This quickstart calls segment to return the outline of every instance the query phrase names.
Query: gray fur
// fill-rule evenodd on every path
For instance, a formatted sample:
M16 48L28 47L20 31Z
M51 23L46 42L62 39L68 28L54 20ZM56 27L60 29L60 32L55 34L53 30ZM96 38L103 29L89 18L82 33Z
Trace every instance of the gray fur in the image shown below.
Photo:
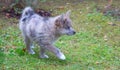
M69 17L70 13L70 11L69 11L66 13L55 17L51 17L45 18L47 17L42 17L35 13L34 12L32 9L33 8L27 7L23 10L22 16L19 23L19 27L23 35L27 50L30 54L35 54L35 53L32 49L33 44L31 43L36 42L40 47L40 57L43 58L48 58L48 57L45 53L46 50L48 50L56 55L59 59L64 60L65 60L65 57L63 53L57 48L53 45L54 43L60 36L65 35L74 35L75 33L74 29L72 28L71 23L72 23Z

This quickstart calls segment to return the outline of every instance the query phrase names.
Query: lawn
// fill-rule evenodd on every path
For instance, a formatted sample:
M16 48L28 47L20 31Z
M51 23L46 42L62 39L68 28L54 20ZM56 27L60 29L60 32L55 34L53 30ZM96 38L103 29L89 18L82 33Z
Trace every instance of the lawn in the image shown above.
M25 45L20 31L18 27L18 22L19 20L15 18L6 18L4 15L0 14L0 70L119 70L120 68L120 20L118 20L114 17L110 16L106 16L100 12L97 11L97 7L102 8L107 4L107 1L85 0L87 1L71 0L64 0L64 2L59 0L52 1L48 0L46 0L46 2L40 4L40 8L42 8L46 10L53 10L52 15L54 16L65 12L70 9L71 10L72 10L71 14L71 18L73 22L73 26L77 33L73 36L62 36L55 44L57 47L61 49L64 53L66 57L66 60L62 61L57 58L52 54L48 52L47 52L50 57L49 59L42 59L38 57L39 49L38 51L39 48L36 44L34 49L36 53L35 55L31 55L26 52L24 48L25 48ZM116 1L113 2L113 6L120 9L119 6L120 2L116 0Z

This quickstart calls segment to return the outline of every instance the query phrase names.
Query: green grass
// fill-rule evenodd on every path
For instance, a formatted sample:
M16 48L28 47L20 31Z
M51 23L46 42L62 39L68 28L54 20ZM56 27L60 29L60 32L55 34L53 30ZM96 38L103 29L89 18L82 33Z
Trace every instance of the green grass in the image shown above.
M59 2L60 4L57 3L58 0L55 1L57 2L52 5L51 3L51 7L49 7L45 6L46 9L52 9L54 8L53 15L61 14L61 13L65 12L69 9L71 9L72 10L71 17L73 21L73 26L77 32L76 35L72 36L64 36L59 39L56 43L55 45L63 51L66 57L66 60L64 61L60 60L57 58L52 54L48 52L48 55L51 57L48 59L40 59L38 56L39 51L38 49L40 48L37 47L34 49L36 53L35 55L31 55L26 52L23 51L25 47L21 33L18 27L18 19L13 18L7 19L2 15L0 15L1 16L0 21L0 70L119 70L120 68L120 23L110 16L105 16L101 13L100 13L95 10L96 3L93 1L86 1L78 3L76 2L75 4L73 3L74 1L67 5L65 3ZM61 6L61 5L65 7L64 9L60 10L56 8L55 10L55 7ZM104 3L100 2L99 1L99 6L101 7L105 5ZM109 25L110 21L111 22L116 24L116 26ZM115 1L114 5L120 2ZM64 1L67 2L66 0Z

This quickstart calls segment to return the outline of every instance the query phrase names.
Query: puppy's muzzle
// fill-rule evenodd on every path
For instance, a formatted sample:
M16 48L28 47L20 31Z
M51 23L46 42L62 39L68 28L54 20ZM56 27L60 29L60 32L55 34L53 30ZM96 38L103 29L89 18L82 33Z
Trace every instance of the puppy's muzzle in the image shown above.
M77 33L75 31L71 31L66 34L68 35L73 35Z
M74 32L73 30L73 35L76 34L75 30Z

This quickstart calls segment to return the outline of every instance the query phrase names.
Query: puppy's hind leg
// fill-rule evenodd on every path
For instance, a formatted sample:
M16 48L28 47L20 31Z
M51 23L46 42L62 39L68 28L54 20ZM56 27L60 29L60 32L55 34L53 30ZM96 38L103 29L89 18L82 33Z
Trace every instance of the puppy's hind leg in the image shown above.
M25 38L25 42L27 51L31 54L35 54L34 50L33 52L31 45L32 47L32 42L30 40L27 36L23 37Z

